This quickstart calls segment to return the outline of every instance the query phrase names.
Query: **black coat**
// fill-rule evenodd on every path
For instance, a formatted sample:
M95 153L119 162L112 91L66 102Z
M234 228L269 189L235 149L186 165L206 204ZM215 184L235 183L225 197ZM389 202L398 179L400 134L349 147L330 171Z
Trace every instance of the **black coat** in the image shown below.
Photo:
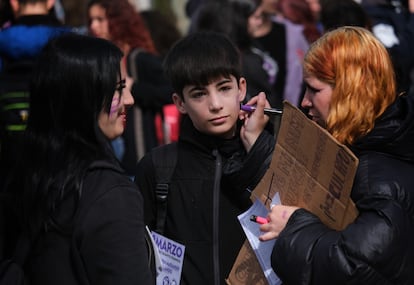
M355 221L342 231L333 231L328 228L314 215L302 209L293 214L277 240L272 255L272 266L280 278L288 285L303 284L362 284L366 285L391 284L414 284L414 113L414 98L405 96L399 98L377 121L373 130L354 144L352 149L359 159L359 164L352 191L352 198L360 213Z
M41 235L31 255L27 265L27 272L33 285L62 285L97 284L102 285L155 284L148 265L148 255L144 235L142 196L133 183L123 174L121 169L106 163L101 164L97 163L85 178L76 221L73 227L57 227L57 225L71 225L66 221L70 220L74 202L66 200L60 207L60 214L54 217L55 222L48 232Z
M253 189L262 177L269 166L274 145L274 138L269 132L263 131L247 155L238 135L234 139L225 140L203 134L196 130L187 116L184 116L178 147L178 154L176 167L170 185L165 232L165 236L185 245L185 255L181 283L183 285L190 284L207 285L218 284L213 281L219 279L219 284L224 284L241 247L246 238L237 217L251 205L249 189ZM136 182L143 193L145 210L145 221L153 230L156 220L155 184L154 169L151 156L147 155L139 162L136 178ZM219 272L214 270L214 264L218 265Z

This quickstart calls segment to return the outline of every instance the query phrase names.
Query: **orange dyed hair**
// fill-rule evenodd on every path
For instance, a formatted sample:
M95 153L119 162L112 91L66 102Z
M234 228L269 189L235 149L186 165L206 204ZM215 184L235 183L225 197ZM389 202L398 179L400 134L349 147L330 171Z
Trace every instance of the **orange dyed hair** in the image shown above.
M371 32L363 28L346 26L328 32L315 42L311 46L304 58L304 76L312 76L323 82L330 84L333 90L330 106L330 110L327 120L327 129L339 142L350 145L358 138L365 135L373 129L375 121L396 98L396 89L395 76L391 60L386 49L382 44Z

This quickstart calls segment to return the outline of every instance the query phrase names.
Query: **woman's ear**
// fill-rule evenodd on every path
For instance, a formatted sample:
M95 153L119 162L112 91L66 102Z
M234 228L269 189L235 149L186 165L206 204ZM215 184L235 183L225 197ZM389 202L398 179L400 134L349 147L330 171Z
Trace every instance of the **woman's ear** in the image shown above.
M241 102L245 99L247 91L247 83L245 78L243 77L242 76L239 80L239 101Z
M172 98L174 103L181 114L186 114L187 112L184 105L185 103L183 99L176 93L173 93Z

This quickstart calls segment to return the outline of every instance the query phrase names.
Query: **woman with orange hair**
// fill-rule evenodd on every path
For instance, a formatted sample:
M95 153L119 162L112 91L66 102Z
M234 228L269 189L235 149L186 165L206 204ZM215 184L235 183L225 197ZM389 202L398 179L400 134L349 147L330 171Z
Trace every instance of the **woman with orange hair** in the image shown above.
M308 112L310 118L327 129L338 141L348 146L359 159L359 166L355 178L351 196L359 212L357 218L342 231L335 231L324 225L317 216L301 208L279 205L273 207L268 217L270 223L260 226L265 233L260 237L261 241L277 238L271 258L273 268L282 281L289 285L303 284L414 284L414 179L414 99L411 95L397 95L394 71L387 50L372 33L363 28L346 26L332 31L325 34L311 46L304 59L304 80L307 86L302 105Z
M172 88L167 80L163 75L162 60L157 51L150 33L142 16L128 0L90 0L88 4L88 22L89 32L94 36L108 40L116 44L123 52L125 56L122 62L122 67L130 77L136 79L131 87L131 92L141 112L140 116L131 108L128 112L128 117L134 116L134 119L130 118L124 134L125 146L125 152L121 160L122 164L128 175L133 176L135 172L135 166L139 158L152 148L158 145L155 129L154 119L156 114L161 112L163 105L172 104Z

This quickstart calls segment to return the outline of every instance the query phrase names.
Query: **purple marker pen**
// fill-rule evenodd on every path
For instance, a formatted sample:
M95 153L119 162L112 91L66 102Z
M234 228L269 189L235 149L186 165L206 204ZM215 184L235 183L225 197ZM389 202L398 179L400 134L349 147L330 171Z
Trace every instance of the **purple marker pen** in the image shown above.
M282 114L283 112L282 110L273 108L264 108L264 113L267 115L275 115ZM256 110L256 106L250 105L241 105L241 110L243 110L248 112L252 112Z

